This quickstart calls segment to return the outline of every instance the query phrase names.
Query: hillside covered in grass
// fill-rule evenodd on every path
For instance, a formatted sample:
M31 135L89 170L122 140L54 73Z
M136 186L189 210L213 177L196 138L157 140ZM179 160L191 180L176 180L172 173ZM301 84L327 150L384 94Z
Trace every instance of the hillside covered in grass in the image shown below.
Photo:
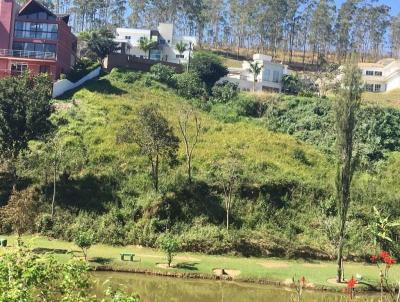
M43 195L39 213L32 231L56 238L71 240L77 229L91 229L99 242L118 245L135 244L154 247L160 234L169 231L178 238L182 250L209 253L240 253L246 255L268 255L331 258L334 254L337 230L336 207L334 197L334 177L332 104L330 100L292 96L239 94L225 103L215 99L181 97L172 89L149 75L115 70L55 102L56 111L50 118L56 130L57 142L63 142L59 152L61 173L57 175L54 218L49 218L53 190L51 160L38 168L24 163L24 157L30 158L29 163L43 161L45 149L40 142L31 142L29 151L22 156L18 172L27 185L38 187ZM359 131L364 154L353 185L354 204L350 213L347 253L361 255L369 253L373 247L373 240L367 226L374 219L372 206L377 204L385 211L399 217L396 170L400 163L395 128L398 112L394 109L364 107L362 113L363 125ZM155 106L179 139L178 155L172 164L161 160L158 193L153 187L149 158L140 151L137 144L122 141L118 138L137 117L141 109L149 105ZM230 230L225 229L226 217L223 183L216 176L216 165L233 151L235 155L234 161L240 164L241 180L235 192L230 215ZM197 114L201 123L200 137L193 154L193 181L188 181L185 157L185 147L178 123L183 111L191 110ZM193 125L189 124L189 131L193 131ZM381 150L379 157L374 151Z

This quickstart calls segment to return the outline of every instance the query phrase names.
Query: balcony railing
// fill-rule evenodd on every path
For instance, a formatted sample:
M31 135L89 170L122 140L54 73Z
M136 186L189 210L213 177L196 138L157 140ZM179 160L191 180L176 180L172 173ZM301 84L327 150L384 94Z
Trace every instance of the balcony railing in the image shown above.
M56 54L52 52L29 51L21 50L1 49L0 50L0 57L5 57L3 56L12 57L18 57L29 58L38 59L55 60L56 58Z

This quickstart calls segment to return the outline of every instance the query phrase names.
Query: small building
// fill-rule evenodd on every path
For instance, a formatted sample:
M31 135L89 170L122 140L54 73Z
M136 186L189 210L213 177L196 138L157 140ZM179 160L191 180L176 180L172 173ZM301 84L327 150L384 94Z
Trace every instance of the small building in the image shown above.
M53 80L57 80L61 73L67 73L74 66L76 58L77 41L76 37L72 34L71 29L68 25L69 19L69 15L57 15L53 13L39 2L35 0L31 0L22 6L18 5L14 0L0 0L0 77L12 75L19 75L27 70L31 74L48 73Z
M280 92L282 89L282 77L287 74L289 74L288 66L272 61L272 57L267 55L259 54L253 54L253 61L258 63L262 68L261 72L258 76L255 85L255 91L267 91ZM227 76L221 79L220 82L227 81L232 82L238 84L239 89L245 91L253 91L254 76L250 69L250 63L244 60L241 68L229 68L229 72Z
M358 65L362 72L362 79L365 85L366 91L373 92L384 92L389 91L400 88L400 61L393 59L383 59L375 63L359 63Z
M176 36L174 33L174 28L173 24L167 23L160 23L157 29L145 29L123 28L117 28L115 42L119 43L120 48L119 52L123 54L129 55L140 58L173 63L186 63L190 54L189 47L194 47L197 43L196 37L192 36ZM156 42L156 46L147 53L140 49L140 40L144 37ZM187 45L187 49L184 53L180 54L176 48L176 44L182 41Z

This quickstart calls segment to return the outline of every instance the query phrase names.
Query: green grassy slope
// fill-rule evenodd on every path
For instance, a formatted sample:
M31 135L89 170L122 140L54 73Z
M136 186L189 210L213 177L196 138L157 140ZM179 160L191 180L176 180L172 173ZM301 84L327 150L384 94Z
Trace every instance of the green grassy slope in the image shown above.
M116 135L123 125L134 117L137 108L145 104L154 103L158 104L162 112L172 125L177 135L179 135L177 124L180 110L191 105L189 101L178 97L174 92L160 86L151 88L145 87L140 81L130 85L104 78L94 81L78 91L71 98L76 100L77 105L68 111L59 113L70 121L66 126L62 126L60 131L72 133L76 132L82 133L85 143L88 148L89 160L88 170L97 175L107 175L112 168L117 168L127 172L135 165L137 171L146 171L146 158L138 155L136 146L128 144L116 145ZM322 154L314 148L299 141L288 135L274 133L266 130L254 122L245 120L234 123L223 123L215 119L205 112L201 112L201 120L204 131L194 157L194 163L197 179L207 180L207 166L212 163L214 159L227 151L229 146L242 151L245 159L245 166L247 173L254 182L260 184L270 181L279 180L292 180L312 184L316 184L326 179L331 167ZM305 152L309 164L305 165L294 157L294 152L299 149ZM180 159L184 160L183 146L181 142Z

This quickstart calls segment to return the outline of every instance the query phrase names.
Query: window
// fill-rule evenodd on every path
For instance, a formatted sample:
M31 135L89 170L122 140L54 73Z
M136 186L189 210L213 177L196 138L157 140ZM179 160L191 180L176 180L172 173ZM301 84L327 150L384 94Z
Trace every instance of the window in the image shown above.
M381 84L375 84L375 92L380 92L381 90Z
M157 49L152 49L150 52L150 59L153 60L159 60L157 61L161 60L161 51Z
M127 40L130 40L131 38L131 36L125 36L126 41Z
M25 22L17 21L15 24L15 37L20 38L33 38L53 40L57 40L58 36L58 24L39 23L29 22Z
M41 11L39 12L27 13L23 13L19 16L24 17L27 19L34 20L56 20L56 18L54 15L50 15L46 12L45 11Z
M48 65L40 65L40 73L45 73L49 74L49 71L50 69Z
M369 70L367 70L366 73L367 76L373 76L374 74L374 72Z
M366 91L371 92L373 92L374 86L373 84L366 84L365 87Z
M280 78L280 72L278 71L273 71L273 82L278 83L279 83L281 79Z
M184 55L182 54L178 54L177 53L176 58L184 58Z
M26 57L39 58L50 59L54 59L56 56L56 45L54 44L42 43L20 42L14 42L13 44L14 56Z
M270 81L270 71L269 69L265 69L263 75L263 81Z
M24 63L12 63L11 66L11 73L13 74L17 74L17 75L21 74L27 70L28 69L28 65Z
M375 76L382 76L382 71L375 71Z

